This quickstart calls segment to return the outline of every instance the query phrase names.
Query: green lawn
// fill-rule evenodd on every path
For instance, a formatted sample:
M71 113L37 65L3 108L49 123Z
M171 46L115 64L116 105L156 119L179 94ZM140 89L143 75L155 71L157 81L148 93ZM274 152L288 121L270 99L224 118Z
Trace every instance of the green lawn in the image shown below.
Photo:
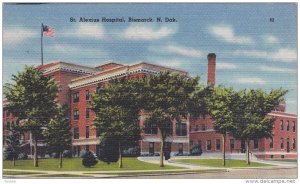
M60 171L58 170L65 171L110 171L117 170L115 171L122 170L150 170L173 169L181 169L180 167L168 166L166 166L162 168L157 164L153 164L144 162L137 160L137 158L124 158L123 161L123 167L122 169L118 168L118 163L115 163L107 164L99 160L96 166L89 168L85 168L82 164L82 159L80 158L65 158L63 161L63 168L59 169L58 166L58 159L39 159L39 167L34 167L33 165L33 161L31 160L20 160L16 161L16 165L17 166L13 167L11 161L4 161L3 164L3 169L9 169L32 170L51 170Z
M192 164L203 165L217 167L223 167L222 164L222 159L177 159L173 161L181 162L192 163ZM248 166L244 160L235 160L229 159L227 160L226 161L226 166L224 167L252 167L269 166L273 166L269 164L258 163L256 162L251 162Z

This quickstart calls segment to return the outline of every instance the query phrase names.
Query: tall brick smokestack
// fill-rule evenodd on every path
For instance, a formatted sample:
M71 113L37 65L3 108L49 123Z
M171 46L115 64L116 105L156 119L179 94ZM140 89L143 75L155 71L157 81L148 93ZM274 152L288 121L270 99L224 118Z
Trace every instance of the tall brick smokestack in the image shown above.
M213 87L215 84L215 80L216 76L215 78L216 66L216 54L214 53L209 53L207 57L208 61L208 72L207 85Z

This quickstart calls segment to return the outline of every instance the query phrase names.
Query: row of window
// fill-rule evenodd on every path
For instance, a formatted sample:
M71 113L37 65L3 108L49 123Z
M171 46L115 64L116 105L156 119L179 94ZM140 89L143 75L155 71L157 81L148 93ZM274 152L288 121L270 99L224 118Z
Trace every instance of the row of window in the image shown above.
M290 140L288 137L286 142L287 152L291 151L289 150L290 148ZM292 140L292 149L295 150L296 148L296 140L294 137ZM280 140L280 148L283 149L284 149L285 145L284 144L284 140L282 137Z
M201 129L199 129L199 125L197 125L194 127L194 131L200 131L198 130L205 131L206 130L206 126L207 125L203 124L201 125Z
M208 151L212 149L211 142L211 140L207 140L206 143L206 150L208 150ZM235 141L234 139L230 139L230 149L235 149ZM254 141L253 139L254 149L258 149L259 145L259 143L258 139L255 139ZM216 139L216 145L215 143L216 149L216 150L220 150L220 139ZM273 138L270 138L269 141L269 146L271 150L274 147ZM294 137L292 140L292 149L295 150L296 148L296 140ZM280 142L281 149L284 149L284 139L282 138L281 137ZM290 147L290 140L291 139L287 138L287 151L289 151ZM244 149L245 147L244 141L241 141L241 149ZM198 140L198 144L202 149L202 141L200 140ZM193 145L193 141L190 141L190 144Z
M286 131L290 131L290 123L287 119L286 124ZM284 123L282 119L280 122L280 130L283 131L284 129ZM295 122L292 122L292 131L295 132L296 128Z
M75 139L79 139L79 127L75 127L73 130L73 138ZM90 136L90 127L88 126L86 126L85 132L86 138L89 138Z
M6 129L8 130L12 127L10 126L14 126L15 123L18 127L19 123L19 121L11 122L7 121L6 124ZM5 124L4 122L3 126Z
M184 123L176 123L176 136L187 136L187 125ZM158 129L155 125L151 124L146 124L144 128L144 133L147 134L156 135L158 133ZM169 131L169 134L172 134L173 131L172 124L169 124L169 126L165 128Z
M206 140L206 150L208 151L212 150L212 141L210 140ZM215 150L220 150L221 145L221 141L220 139L216 139L215 142ZM230 139L230 148L231 150L235 149L235 139ZM254 142L254 149L258 149L258 140L256 139L252 142ZM242 141L241 144L241 149L245 149L244 141ZM202 149L202 140L198 140L198 144ZM190 141L190 145L193 145L193 141Z
M76 108L73 112L73 120L79 120L79 110L77 109ZM89 118L90 116L90 108L86 108L86 118Z
M73 94L73 103L75 103L79 102L80 97L80 93L78 92L74 93ZM86 101L90 100L90 97L91 95L89 90L86 90L85 93L85 100L88 100Z
M155 143L153 142L149 142L149 154L154 154L155 152ZM179 154L183 154L183 143L178 143L178 152ZM165 148L167 150L171 150L171 145L166 143Z

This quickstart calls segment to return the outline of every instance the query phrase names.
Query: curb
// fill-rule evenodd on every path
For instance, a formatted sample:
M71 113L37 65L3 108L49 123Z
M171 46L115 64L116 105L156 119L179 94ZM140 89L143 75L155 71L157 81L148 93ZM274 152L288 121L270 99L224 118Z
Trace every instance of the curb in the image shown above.
M112 178L127 177L131 177L148 176L155 176L170 175L174 175L191 174L195 174L210 173L225 172L229 172L228 170L224 169L225 170L221 169L223 170L219 169L221 170L208 171L198 172L192 172L192 171L173 173L166 173L150 174L141 174L129 175L131 174L127 175L122 175L106 176L100 178ZM96 176L95 178L97 178Z
M81 179L79 178L87 179L100 178L98 179L105 178L112 178L131 177L150 176L158 176L173 175L192 174L210 173L225 172L230 172L226 169L219 169L221 170L203 171L188 171L172 173L158 173L154 174L148 173L150 174L145 173L141 174L128 174L121 175L115 174L111 175L99 174L100 175L104 175L106 176L97 177L97 175L93 174L94 173L83 175L79 175L82 176L77 178ZM4 175L2 176L8 179L12 178L19 179L29 178L40 179L56 178L63 179L68 179L72 177L51 177L51 173L47 178L47 174L38 174L46 177L33 176L27 175Z
M293 169L298 167L296 166L290 167L286 167L274 166L276 167L271 166L267 166L265 167L237 167L227 168L230 169L236 170L241 169L241 170L250 169L265 170L271 170L286 169Z

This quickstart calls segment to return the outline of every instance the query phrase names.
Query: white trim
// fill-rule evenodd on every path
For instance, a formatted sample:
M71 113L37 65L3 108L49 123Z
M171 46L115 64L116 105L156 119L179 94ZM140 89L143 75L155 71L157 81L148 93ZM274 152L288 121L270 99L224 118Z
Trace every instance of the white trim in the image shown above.
M128 71L127 72L127 68L124 69L116 73L111 74L103 75L98 76L89 78L85 80L81 80L73 82L70 85L69 83L69 88L73 89L76 88L89 85L94 83L106 81L111 79L115 77L118 77L126 75Z
M183 138L172 138L168 137L166 140L166 142L177 143L189 143L189 139L187 137ZM145 137L141 140L144 142L161 142L160 138L152 137Z
M290 115L285 115L273 113L269 113L268 115L273 116L284 117L297 119L297 115L294 116Z
M251 152L255 155L269 155L267 154L274 155L293 155L298 153L296 152L280 152L272 151L274 152L270 151L268 152Z
M212 129L205 129L207 130L202 131L204 130L192 131L189 132L191 133L200 133L203 132L201 133L210 132L216 132L216 130Z
M100 82L107 81L111 79L116 78L130 74L138 73L151 74L157 74L161 71L166 70L170 70L174 72L180 73L181 71L168 68L159 66L157 66L145 63L139 63L141 64L137 64L125 66L121 66L118 68L120 68L124 67L125 68L117 72L104 75L101 75L101 73L99 73L99 76L97 76L81 80L72 82L69 86L72 89L89 85L94 84ZM115 69L117 68L113 68L112 70ZM135 66L138 65L140 66ZM106 72L108 71L103 71Z
M72 141L72 146L83 145L95 145L100 144L100 140L88 140L86 141L77 141L79 142L75 141L77 142Z
M70 72L85 74L93 75L94 74L97 72L97 69L88 69L83 66L82 67L64 63L59 63L55 64L55 65L45 69L44 71L42 68L43 73L45 74L55 71L60 70Z

